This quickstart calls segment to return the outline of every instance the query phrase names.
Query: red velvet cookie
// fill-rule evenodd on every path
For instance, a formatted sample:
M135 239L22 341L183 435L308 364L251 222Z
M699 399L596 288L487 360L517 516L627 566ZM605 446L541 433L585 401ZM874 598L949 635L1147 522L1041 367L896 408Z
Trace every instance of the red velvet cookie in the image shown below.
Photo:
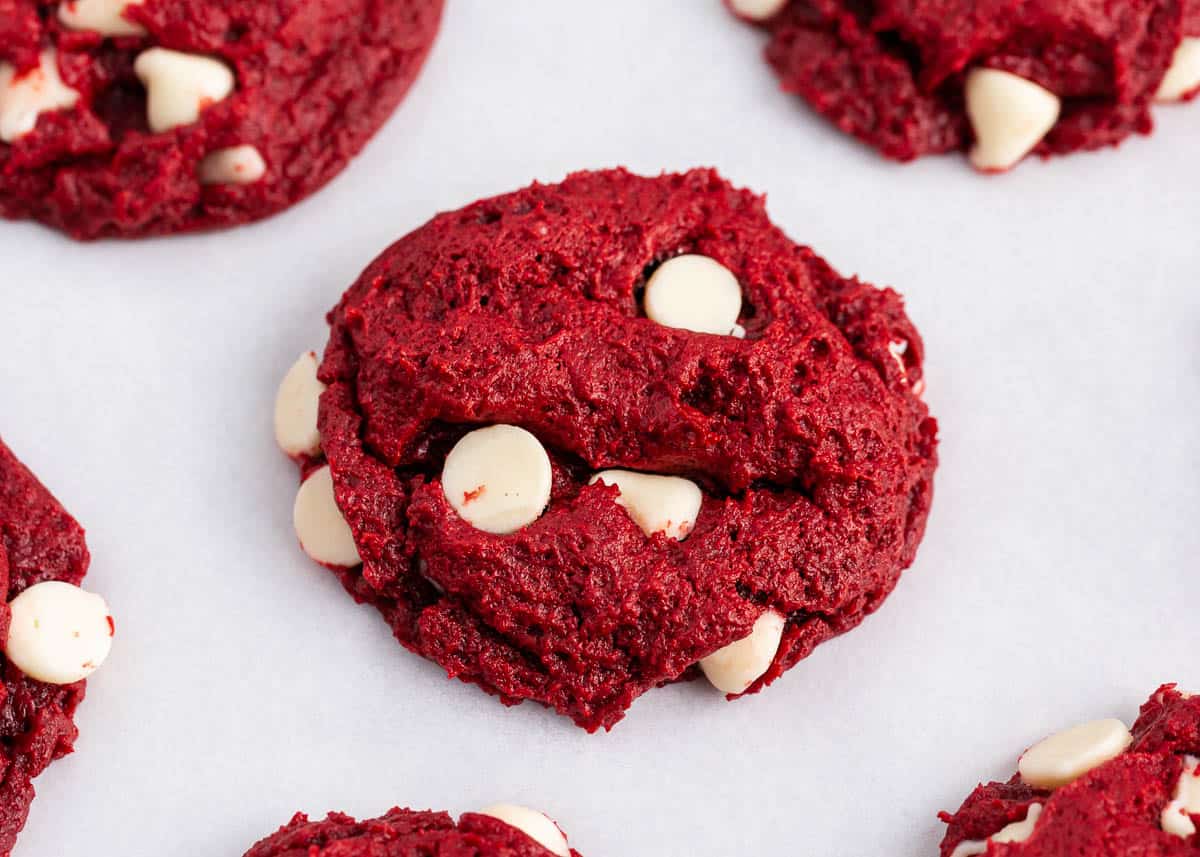
M358 822L346 815L334 813L322 821L311 821L304 814L297 814L288 825L253 846L243 857L425 857L432 854L447 857L581 857L568 847L565 837L555 824L541 813L512 805L498 805L482 812L464 814L457 823L445 812L419 811L395 808L380 818Z
M942 813L948 829L940 850L941 857L1131 857L1182 857L1196 854L1200 839L1196 834L1200 805L1200 698L1180 694L1173 685L1164 685L1150 697L1130 731L1118 720L1095 721L1055 734L1026 751L1019 761L1018 773L1006 783L979 785L955 814Z
M287 375L276 406L277 439L305 472L294 515L303 548L336 572L353 597L378 607L403 645L510 703L536 699L590 730L614 725L639 695L663 683L701 675L730 695L759 691L829 638L852 628L880 604L915 557L931 500L937 429L921 399L923 346L896 293L843 276L770 223L761 197L732 187L711 170L647 179L618 170L574 175L558 186L538 185L441 215L393 245L366 270L329 316L332 333L322 363L305 354Z
M761 24L772 36L765 55L787 91L794 92L839 127L895 159L905 161L927 154L970 149L973 164L984 171L1006 170L1031 151L1046 156L1117 144L1132 133L1148 133L1152 126L1150 107L1157 94L1163 101L1187 98L1200 88L1200 40L1183 36L1200 36L1200 5L1191 0L1133 0L1116 4L1102 0L989 0L983 3L972 0L726 0L734 11Z
M0 688L0 855L8 855L24 825L34 793L32 781L54 760L71 752L78 733L72 718L85 693L85 676L95 669L107 654L113 625L103 600L78 589L90 563L82 528L0 441L0 580L8 599L0 613L0 639L4 640L3 682Z
M0 214L8 218L34 218L82 239L163 234L234 225L266 217L304 198L335 176L388 118L416 77L436 33L444 0L283 0L254 3L217 0L0 0Z

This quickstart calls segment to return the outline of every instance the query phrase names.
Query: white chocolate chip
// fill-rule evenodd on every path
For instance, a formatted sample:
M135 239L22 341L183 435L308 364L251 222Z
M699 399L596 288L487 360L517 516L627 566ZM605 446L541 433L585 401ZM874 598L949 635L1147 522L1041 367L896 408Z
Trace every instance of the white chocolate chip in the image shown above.
M1200 37L1184 37L1175 51L1172 62L1155 96L1156 101L1162 102L1179 101L1200 87Z
M897 340L890 342L888 348L891 355L898 367L902 378L907 380L907 368L904 357L908 349L908 341Z
M556 824L546 814L518 805L501 803L493 805L481 810L479 814L495 818L518 830L543 847L559 857L570 857L570 851L566 838Z
M10 602L11 623L4 653L28 677L47 683L61 685L70 684L86 678L102 664L110 652L114 628L108 606L103 598L62 581L47 581L30 586Z
M297 494L293 511L293 519L295 530L304 551L313 559L322 564L344 567L352 567L362 563L350 528L336 503L330 467L326 465L313 472L302 484Z
M731 0L730 5L735 14L750 20L759 21L768 19L779 13L787 4L788 0Z
M665 326L709 334L732 335L742 305L742 294L740 284L732 272L711 258L699 255L683 255L668 260L658 267L647 282L643 304L647 317Z
M148 124L152 131L159 133L196 122L203 110L227 97L234 89L235 81L233 72L225 63L211 57L174 51L156 47L142 52L134 62L134 71L148 90L147 109Z
M674 539L683 540L692 531L701 507L702 495L699 487L693 481L680 477L644 474L626 470L607 470L594 475L588 484L599 482L617 487L619 491L616 501L648 536L661 532Z
M75 30L91 30L105 36L123 36L142 35L147 32L141 25L126 18L123 14L128 7L141 5L145 0L63 0L58 7L58 19L65 27Z
M1036 788L1053 789L1069 784L1098 766L1120 755L1133 740L1126 726L1119 720L1107 719L1082 724L1055 734L1034 745L1020 757L1018 771L1023 781Z
M314 455L320 451L321 440L317 425L320 395L327 389L317 378L318 361L314 352L306 352L300 356L286 374L279 386L275 403L274 418L275 438L280 449L289 456Z
M266 164L262 156L254 146L247 144L213 151L202 160L199 166L199 177L202 184L232 184L241 185L252 184L262 179L266 172Z
M768 670L778 650L786 622L783 616L772 610L768 610L757 619L750 634L746 637L722 648L699 661L701 668L709 682L720 691L729 694L739 694L744 692Z
M1200 759L1193 756L1185 756L1184 765L1175 788L1172 800L1163 811L1161 817L1161 827L1166 832L1182 838L1188 838L1196 833L1196 827L1190 815L1200 814L1200 773L1197 769L1200 764Z
M907 364L905 362L904 357L910 345L907 341L896 340L888 344L889 351L899 370L903 381L907 383L909 381ZM914 395L919 398L923 396L925 389L925 382L923 378L911 384L911 388Z
M992 842L1003 843L1015 843L1027 841L1032 834L1043 808L1041 804L1034 803L1029 806L1025 819L1011 823L990 838Z
M1026 817L1022 820L1010 823L997 833L985 840L965 840L957 845L950 857L975 857L986 853L989 843L1017 843L1027 841L1032 834L1042 811L1042 805L1035 803L1029 806Z
M1037 146L1058 120L1062 101L1053 93L1033 82L1011 73L989 68L975 68L968 73L965 86L966 110L975 134L976 142L970 153L970 161L982 171L1003 171L1016 164Z
M511 533L533 522L542 514L550 498L552 478L551 464L545 449L535 436L521 428L509 425L494 425L472 431L459 440L446 458L442 475L442 487L448 502L462 518L480 530L496 534Z
M80 93L64 84L59 72L56 51L47 48L39 57L39 66L17 77L15 67L10 63L0 61L0 141L10 143L33 131L41 114L72 107L79 101Z

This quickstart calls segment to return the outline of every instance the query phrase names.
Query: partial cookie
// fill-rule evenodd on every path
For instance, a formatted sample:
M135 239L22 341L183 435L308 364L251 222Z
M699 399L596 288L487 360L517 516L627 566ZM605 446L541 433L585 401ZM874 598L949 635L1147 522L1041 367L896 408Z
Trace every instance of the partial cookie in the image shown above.
M388 118L416 77L436 34L444 0L351 0L336 4L307 0L254 3L211 0L0 0L0 214L11 219L37 219L81 239L142 236L229 226L263 218L299 201L335 176Z
M824 641L855 626L881 603L915 555L931 501L937 429L921 399L923 347L896 294L841 275L769 223L762 198L732 187L711 170L646 179L618 170L576 174L560 185L539 185L442 215L393 245L370 266L330 315L331 337L322 362L303 354L281 387L276 410L276 437L306 477L294 507L299 542L312 557L334 569L353 597L377 606L402 644L509 703L535 699L591 730L614 725L639 695L663 683L702 675L728 695L759 691Z
M115 626L103 599L78 588L90 564L82 528L0 441L0 579L9 602L0 611L0 639L4 639L3 684L0 688L0 855L7 857L24 825L34 793L32 782L52 761L70 753L78 733L72 718L85 693L85 678L101 664L109 651Z
M1196 827L1200 809L1200 698L1179 693L1174 685L1165 685L1152 695L1130 730L1119 720L1097 720L1056 733L1028 749L1019 759L1017 772L1009 782L979 785L955 814L941 813L948 828L940 849L940 857L1130 857L1182 857L1195 854L1200 845Z
M894 159L905 161L928 154L966 149L974 166L988 172L1007 170L1031 152L1046 156L1114 145L1134 133L1150 133L1152 101L1184 99L1200 88L1200 39L1200 15L1200 3L1181 0L1133 0L1129 2L1042 0L943 3L935 0L726 0L736 14L761 24L772 36L765 55L787 90L800 96L833 123Z
M253 846L243 857L407 857L423 857L434 854L460 857L581 857L568 846L566 837L554 822L540 812L509 804L499 804L476 813L466 813L456 822L445 812L419 811L395 808L380 818L358 822L346 815L334 813L322 821L311 821L304 814L297 814L288 825Z

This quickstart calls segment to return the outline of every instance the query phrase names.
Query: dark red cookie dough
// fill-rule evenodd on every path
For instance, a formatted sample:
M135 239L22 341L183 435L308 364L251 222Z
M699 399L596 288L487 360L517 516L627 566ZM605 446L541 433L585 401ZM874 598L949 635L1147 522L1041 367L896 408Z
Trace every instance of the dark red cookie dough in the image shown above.
M528 699L547 705L589 730L612 727L639 695L661 684L697 676L696 661L745 636L766 608L788 619L770 670L749 688L756 693L826 640L854 627L883 601L914 557L930 508L937 428L912 386L921 383L923 346L896 293L841 275L770 223L761 197L734 188L709 169L648 179L617 170L575 174L559 185L538 185L439 216L392 246L371 265L328 317L333 331L319 373L326 385L318 421L339 507L350 525L365 565L336 571L354 598L377 606L402 644L511 704ZM457 516L438 481L447 452L468 430L499 422L530 430L549 451L554 473L551 501L540 519L509 536L488 535ZM745 339L697 334L653 323L640 310L640 292L655 266L682 253L705 254L730 269L742 284ZM645 535L603 485L587 485L592 472L612 467L691 478L705 491L697 525L685 542ZM322 459L301 462L309 473Z
M8 856L26 820L34 792L32 780L54 760L71 753L78 733L72 718L85 693L86 681L68 685L49 685L30 679L0 655L3 666L3 684L0 688L0 855ZM9 612L6 603L33 584L56 579L79 586L90 563L82 529L1 441L0 444L0 582L6 595L5 607L0 608L0 640L8 638Z
M1117 144L1132 133L1147 133L1153 128L1149 107L1183 34L1183 0L1036 0L1032 2L956 0L792 0L776 15L762 23L772 36L765 54L787 91L797 94L833 123L894 159L905 161L927 154L967 149L974 137L964 107L964 73L979 66L1010 72L1039 84L1064 100L1060 119L1034 151L1045 156Z
M949 825L940 849L941 857L949 857L963 840L985 840L1010 823L1024 819L1033 803L1044 806L1027 841L991 845L986 852L987 857L1180 857L1196 854L1200 841L1195 835L1184 838L1162 829L1163 812L1173 798L1187 755L1200 755L1200 697L1185 697L1171 685L1164 685L1144 704L1132 729L1133 741L1125 752L1053 792L1030 787L1017 775L1006 783L980 784L955 813L940 816Z
M34 131L9 145L0 142L0 214L8 218L34 218L82 239L141 236L229 226L266 217L297 202L335 177L390 115L416 77L436 33L444 0L279 0L252 3L229 0L150 0L128 9L126 17L144 26L149 35L101 38L95 33L65 29L56 16L59 0L0 0L0 62L11 62L21 71L36 67L40 50L56 47L61 77L82 95L76 107L42 114ZM220 58L236 71L236 91L202 112L198 121L161 134L148 131L145 90L132 70L136 55L153 46ZM265 177L251 184L201 184L196 170L209 152L240 145L254 145L267 163Z
M457 823L445 812L419 811L395 808L380 818L358 822L346 815L334 813L322 821L311 821L304 814L297 814L288 825L253 846L243 857L432 857L546 857L552 853L516 829L492 817L473 813L464 814ZM572 857L580 857L577 851L571 850Z

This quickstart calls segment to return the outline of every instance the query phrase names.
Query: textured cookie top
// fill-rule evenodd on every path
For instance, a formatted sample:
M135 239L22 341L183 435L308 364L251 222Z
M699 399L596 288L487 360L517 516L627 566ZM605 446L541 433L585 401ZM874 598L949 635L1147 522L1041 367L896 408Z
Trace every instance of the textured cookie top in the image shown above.
M356 595L380 605L403 643L508 700L537 699L590 728L614 724L636 695L686 674L701 659L749 635L766 611L784 618L781 642L756 690L809 652L815 644L852 626L880 602L912 559L923 529L931 491L936 427L912 387L921 383L923 347L896 294L840 275L769 223L761 197L735 189L709 170L649 179L614 171L573 175L560 185L534 187L443 215L395 244L368 268L331 314L332 335L321 369L320 436L337 497L364 565L343 577ZM546 448L549 501L537 519L511 533L486 533L465 519L441 482L449 453L470 431L495 424L518 426ZM716 261L740 283L743 303L730 336L696 333L650 319L642 311L647 283L682 254ZM683 478L699 486L699 511L682 531L648 532L617 500L637 492L624 472ZM674 482L659 497L688 502Z
M964 149L975 140L967 103L969 75L974 69L1007 72L1042 89L1061 104L1031 136L1025 149L1046 155L1113 144L1134 132L1148 132L1152 125L1149 108L1183 35L1184 4L1179 0L1134 0L1117 4L1103 0L986 0L878 0L855 4L840 0L791 0L763 22L772 35L766 54L787 89L798 94L842 128L881 150L886 156L906 160L925 154ZM1002 169L1012 164L983 162L981 169ZM1018 110L1006 100L1003 112L1012 117Z
M977 854L1011 857L1177 857L1197 853L1195 816L1200 816L1200 698L1183 695L1172 685L1164 685L1142 707L1138 719L1127 733L1118 721L1099 721L1050 737L1021 756L1020 772L1007 782L978 786L955 814L941 814L948 827L940 852L942 857L966 857Z
M144 235L229 225L266 216L304 197L334 176L387 118L414 79L436 33L443 0L278 0L251 3L217 0L0 0L0 215L41 220L82 238Z
M31 680L4 658L0 708L0 856L9 854L24 823L34 794L31 781L53 760L71 752L77 733L72 717L85 692L85 681L61 686ZM31 586L49 580L80 584L90 563L82 528L0 441L0 581L8 601ZM0 607L0 640L7 639L10 613L7 605Z
M297 814L290 823L251 848L243 857L395 857L424 857L435 854L457 857L551 857L555 853L508 824L487 815L472 813L464 814L457 823L445 812L417 811L396 808L379 818L359 822L346 815L334 813L321 821L310 821L304 814ZM577 852L570 850L571 857L581 857Z

